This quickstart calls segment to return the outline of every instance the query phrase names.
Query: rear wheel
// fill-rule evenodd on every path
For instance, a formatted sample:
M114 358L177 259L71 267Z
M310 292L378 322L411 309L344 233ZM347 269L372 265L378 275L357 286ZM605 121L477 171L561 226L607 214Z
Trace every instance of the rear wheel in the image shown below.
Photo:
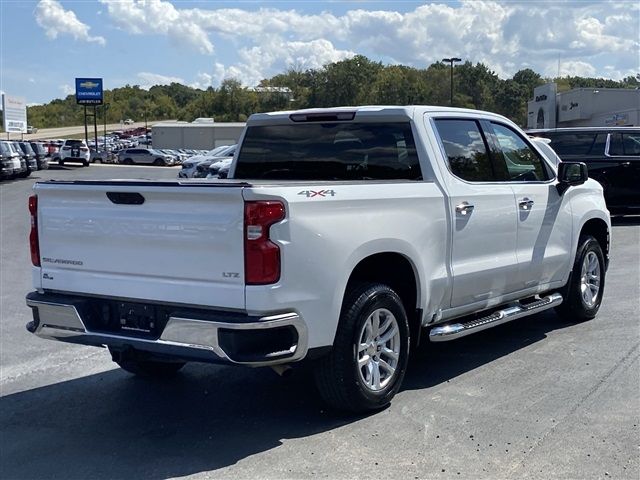
M156 166L166 166L166 163L164 159L158 158L152 163Z
M58 159L58 163L61 167L62 166L64 165L64 161L62 159Z
M382 284L362 283L355 286L347 294L343 306L339 324L331 353L318 361L315 371L316 384L323 399L334 408L359 412L364 412L379 409L387 406L400 387L406 370L409 350L409 330L407 317L401 300L395 292L387 286Z
M132 159L128 158L126 159L125 159L123 163L127 165L133 165L133 163L134 163Z
M599 242L592 235L581 235L578 243L578 247L574 264L569 280L562 292L564 299L563 303L555 310L564 319L570 321L585 321L595 317L601 305L605 282L605 265L604 256Z

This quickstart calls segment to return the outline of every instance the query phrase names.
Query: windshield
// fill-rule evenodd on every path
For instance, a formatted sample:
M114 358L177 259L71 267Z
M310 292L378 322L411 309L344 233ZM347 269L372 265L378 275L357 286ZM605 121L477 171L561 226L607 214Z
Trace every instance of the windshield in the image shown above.
M228 145L224 145L215 148L211 150L206 153L208 155L216 155L224 150L229 148L229 146Z
M29 143L20 143L20 145L24 152L29 155L34 155L35 153Z
M397 123L350 123L312 123L248 127L237 161L235 178L248 179L334 180L420 180L422 176L409 122Z
M41 154L45 154L48 152L47 151L42 144L36 142L32 142L31 145L32 148L36 153Z

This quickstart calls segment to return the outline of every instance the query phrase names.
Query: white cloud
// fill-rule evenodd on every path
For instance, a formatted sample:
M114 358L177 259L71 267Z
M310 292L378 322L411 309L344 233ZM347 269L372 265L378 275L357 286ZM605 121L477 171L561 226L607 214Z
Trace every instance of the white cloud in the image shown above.
M159 74L148 72L139 72L137 75L141 88L147 90L155 85L168 85L172 83L179 83L184 84L185 82L183 78L172 76L167 76Z
M462 0L458 3L426 3L406 12L354 9L339 15L328 12L309 14L296 10L282 10L275 8L260 8L256 10L207 8L204 2L202 8L182 8L165 0L100 0L113 23L124 31L137 35L156 34L164 35L177 45L212 56L218 43L236 52L238 59L222 64L217 57L212 71L203 73L194 82L198 85L217 85L223 78L236 77L248 86L294 65L303 68L317 68L324 64L353 56L357 52L376 60L424 67L444 57L454 55L474 63L482 61L502 76L509 76L522 68L531 68L540 72L552 72L559 56L571 73L604 75L608 72L626 72L638 68L638 52L640 48L640 8L632 2L560 2L552 3L479 0ZM616 64L616 70L604 70L603 64ZM606 55L616 58L603 60Z
M596 70L594 66L587 62L571 60L565 61L560 60L559 71L558 70L558 62L551 62L544 70L544 74L550 77L554 77L559 73L560 76L577 76L592 77L596 75Z
M198 23L191 21L188 14L183 10L176 9L170 2L158 0L139 1L131 0L99 0L106 5L110 17L117 26L132 34L161 34L166 35L179 46L194 47L201 53L208 54L213 54L213 46L206 32Z
M69 10L65 10L59 2L55 0L41 0L37 5L35 9L35 17L38 24L45 32L46 36L52 39L56 39L60 35L72 35L74 39L89 42L94 42L103 45L107 44L105 38L101 36L91 36L89 33L90 27L79 20L73 11Z
M65 97L68 95L75 94L75 88L70 85L67 84L63 84L59 86L59 88L62 92Z

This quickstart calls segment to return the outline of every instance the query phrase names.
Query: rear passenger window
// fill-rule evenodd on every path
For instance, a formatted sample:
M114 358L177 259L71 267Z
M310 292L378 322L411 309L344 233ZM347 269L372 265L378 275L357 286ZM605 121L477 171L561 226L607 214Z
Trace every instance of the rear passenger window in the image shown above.
M486 145L476 121L472 120L448 119L440 119L435 121L436 127L443 144L452 174L464 180L471 181L494 181L495 179Z
M609 155L614 156L636 156L640 155L640 133L636 132L612 133L610 138Z
M508 180L517 181L544 181L549 179L549 176L541 158L524 140L517 132L506 126L491 122L494 131L496 140L502 153L508 174Z

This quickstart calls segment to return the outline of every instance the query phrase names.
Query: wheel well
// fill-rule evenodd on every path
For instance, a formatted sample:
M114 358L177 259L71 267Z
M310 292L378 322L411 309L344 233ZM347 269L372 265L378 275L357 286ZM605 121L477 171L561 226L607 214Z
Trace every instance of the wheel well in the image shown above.
M409 260L401 254L393 252L388 252L372 255L360 261L351 274L347 284L347 292L357 282L378 282L387 285L395 291L401 299L409 320L412 339L419 340L421 316L417 306L417 292L418 284L414 270Z
M580 233L582 235L592 235L598 242L604 254L607 263L608 263L609 253L609 234L607 224L603 220L595 218L587 221L583 226Z

